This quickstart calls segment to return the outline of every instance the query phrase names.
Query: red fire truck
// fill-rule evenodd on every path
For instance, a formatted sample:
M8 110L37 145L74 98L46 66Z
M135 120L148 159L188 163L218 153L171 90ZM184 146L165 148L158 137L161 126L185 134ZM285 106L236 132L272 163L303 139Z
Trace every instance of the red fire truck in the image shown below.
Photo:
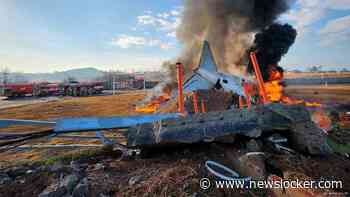
M43 97L48 96L57 96L61 95L60 84L58 83L45 83L47 82L38 84L35 86L34 95L37 96Z
M61 87L62 94L65 96L89 96L99 94L101 94L104 89L104 83L102 82L85 82L81 83L76 81L70 81L72 82L62 84Z
M23 97L29 95L33 96L34 90L34 84L32 83L8 83L10 84L3 85L3 96L10 97L8 98Z
M88 96L92 95L101 94L104 89L104 82L85 82L81 83L76 81L73 81L68 83L47 83L49 82L41 83L10 83L2 86L3 91L2 92L3 96L10 98L15 98L27 96L37 96L41 97L52 96Z

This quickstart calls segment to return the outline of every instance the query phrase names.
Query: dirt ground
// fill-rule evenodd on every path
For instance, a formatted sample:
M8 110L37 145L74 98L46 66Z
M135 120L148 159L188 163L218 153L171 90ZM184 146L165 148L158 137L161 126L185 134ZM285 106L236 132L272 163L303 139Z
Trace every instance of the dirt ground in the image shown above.
M61 99L58 97L53 97L37 98L29 98L31 97L25 98L14 100L8 100L7 97L0 97L0 110L3 109L14 107L17 107L26 105L30 105L38 103L42 103L54 101Z
M310 78L331 77L350 77L350 72L285 72L285 77L288 78Z
M75 155L90 149L67 149L53 150L49 149L31 150L17 150L0 153L0 169L6 169L10 166L17 165L23 166L38 173L26 175L21 174L16 177L16 181L8 185L0 186L0 196L36 196L45 188L53 182L57 181L58 175L34 163L41 160L49 166L64 156L64 162L68 161L67 165L77 157L82 166L86 166L84 173L89 180L90 196L126 196L243 196L270 196L270 191L264 191L230 190L202 190L199 186L199 180L205 177L214 178L206 169L204 165L205 161L212 160L227 163L225 156L216 145L212 145L189 147L173 150L161 150L147 157L120 160L120 155L100 154L95 154L85 157L80 161L81 157ZM116 95L76 98L67 98L45 102L2 109L0 113L0 118L8 118L46 120L52 120L59 117L100 116L125 115L135 114L134 105L144 99L146 92L138 91ZM291 176L302 178L334 180L342 180L344 184L343 190L335 190L339 192L350 192L350 180L348 175L350 171L350 159L339 155L323 157L312 157L300 154L267 154L267 160L275 166L287 177L291 178ZM287 91L288 95L303 96L307 99L324 99L321 101L334 102L334 96L342 103L350 103L350 88L341 86L324 88L310 87L290 87ZM32 143L51 144L92 144L99 144L97 140L84 141L56 138L36 141ZM1 129L0 133L30 132L45 129L45 128L25 126L21 127L12 127L8 129ZM134 184L130 184L130 179L137 177L141 179ZM109 135L116 137L122 137L112 130ZM319 190L319 194L330 191ZM231 151L238 151L233 146ZM326 99L321 95L329 95Z
M316 101L318 102L332 105L337 104L349 104L350 102L350 85L348 84L340 84L338 85L330 85L326 86L312 85L299 85L287 86L286 89L286 93L291 96L294 97L311 101Z

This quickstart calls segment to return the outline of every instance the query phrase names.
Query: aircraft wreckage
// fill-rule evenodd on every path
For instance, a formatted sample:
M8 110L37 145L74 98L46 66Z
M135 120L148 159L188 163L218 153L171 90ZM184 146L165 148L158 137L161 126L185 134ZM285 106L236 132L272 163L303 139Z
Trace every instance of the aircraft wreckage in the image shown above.
M326 135L324 131L318 127L311 119L308 111L303 105L293 105L269 104L255 107L249 110L242 111L237 109L220 112L213 112L198 114L190 116L162 120L143 124L132 127L128 134L128 147L139 148L173 146L184 144L220 142L231 142L226 139L233 139L238 135L254 138L258 138L262 136L268 136L268 134L277 133L288 137L293 148L299 151L317 155L329 153L329 148L326 143Z
M12 120L6 119L0 120L0 128L4 128L12 125L43 125L53 127L46 135L53 137L64 133L94 131L97 137L101 139L103 143L114 143L110 140L107 140L101 131L111 129L128 128L126 148L135 149L157 148L171 146L199 143L204 143L221 142L230 143L234 142L235 136L245 136L251 138L257 138L269 136L270 134L277 133L287 137L289 143L292 148L299 151L317 155L331 153L326 141L326 133L315 124L311 119L310 113L305 105L299 104L288 105L280 103L264 103L262 104L253 105L249 108L241 109L234 107L231 110L183 115L183 113L152 114L146 115L123 117L97 117L75 118L63 118L53 121ZM205 42L199 67L188 80L183 83L183 90L186 92L203 89L210 89L219 84L225 91L229 91L241 96L245 96L245 91L241 84L241 78L231 75L219 73L208 43ZM1 143L1 147L14 145L18 140L11 140L6 143ZM27 136L22 136L19 140L23 139ZM33 139L29 135L28 139ZM181 88L182 82L179 87Z
M96 135L106 142L106 140L100 131L117 128L129 128L127 134L127 147L133 149L157 148L171 146L199 143L226 142L231 143L235 136L245 136L251 138L257 138L271 134L278 133L284 136L288 136L290 145L295 149L299 151L317 155L331 153L326 142L326 133L321 129L311 120L309 112L304 105L293 105L269 104L255 107L248 110L242 110L236 109L220 112L211 112L186 116L185 117L178 114L162 114L126 117L104 117L82 118L62 118L56 122L13 120L0 120L0 129L12 125L39 125L54 126L54 128L48 135L54 136L66 133L96 131Z

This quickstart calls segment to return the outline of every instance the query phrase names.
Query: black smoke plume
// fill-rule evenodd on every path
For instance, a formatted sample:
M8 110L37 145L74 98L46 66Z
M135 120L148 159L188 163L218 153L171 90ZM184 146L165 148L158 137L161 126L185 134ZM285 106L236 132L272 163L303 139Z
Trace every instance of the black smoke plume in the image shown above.
M269 70L275 68L283 72L282 68L278 66L278 64L283 56L286 54L295 41L297 35L297 31L289 24L272 24L259 33L255 34L254 46L247 52L256 52L257 59L264 79L266 82L269 78ZM252 73L254 72L253 67L250 61L248 67L248 72Z

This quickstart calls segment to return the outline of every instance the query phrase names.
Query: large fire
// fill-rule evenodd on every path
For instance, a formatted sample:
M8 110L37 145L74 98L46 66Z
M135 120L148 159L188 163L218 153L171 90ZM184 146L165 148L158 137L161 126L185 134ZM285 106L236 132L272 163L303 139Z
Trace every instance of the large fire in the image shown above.
M305 104L306 106L313 107L319 107L323 106L320 103L316 102L306 102L305 100L301 99L292 98L284 94L284 85L282 81L283 79L283 71L278 70L276 66L271 66L271 67L269 71L269 79L268 81L264 83L265 90L268 98L270 102L281 102L287 104Z
M284 99L283 90L284 92L283 87L282 82L281 82L283 78L283 73L279 71L273 67L273 69L270 69L270 73L269 80L264 84L265 86L267 96L269 100L269 101L274 102L280 101Z
M161 104L165 103L170 100L171 96L171 88L169 87L165 87L162 92L162 95L158 96L154 96L149 102L141 106L137 106L135 107L135 111L139 113L153 113L157 112L160 108Z
M298 99L290 97L284 94L283 74L283 70L279 69L279 67L275 65L271 65L269 69L269 78L264 84L265 91L268 102L281 102L285 104L304 104L305 106L312 107L318 107L318 110L312 113L312 118L315 123L326 132L330 131L332 128L332 122L328 116L322 108L322 104L315 102L306 102L306 101L302 99Z

